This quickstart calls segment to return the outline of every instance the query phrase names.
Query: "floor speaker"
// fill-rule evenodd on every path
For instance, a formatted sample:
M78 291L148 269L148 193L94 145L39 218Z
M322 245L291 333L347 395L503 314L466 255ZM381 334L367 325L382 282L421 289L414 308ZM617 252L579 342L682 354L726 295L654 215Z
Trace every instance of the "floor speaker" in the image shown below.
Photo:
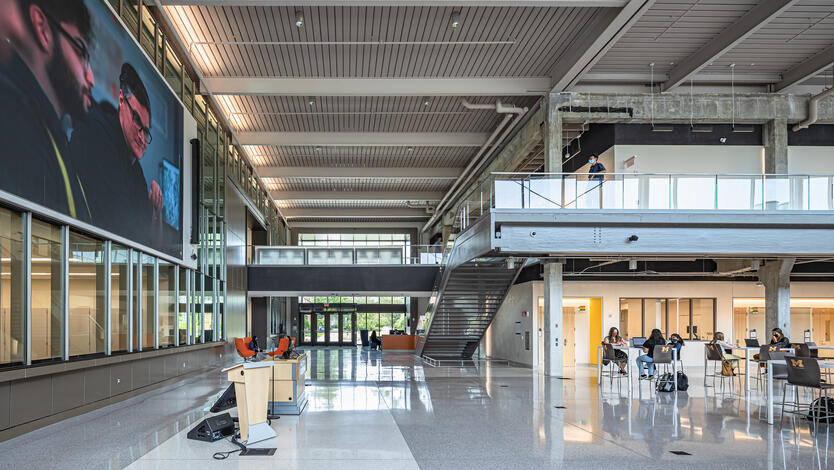
M187 438L200 441L213 442L235 434L234 422L229 413L219 414L205 419L187 433Z

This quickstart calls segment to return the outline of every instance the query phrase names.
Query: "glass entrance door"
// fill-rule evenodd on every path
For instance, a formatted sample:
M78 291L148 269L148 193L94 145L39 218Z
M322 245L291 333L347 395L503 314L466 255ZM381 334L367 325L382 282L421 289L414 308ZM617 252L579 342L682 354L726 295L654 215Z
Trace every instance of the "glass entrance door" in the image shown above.
M325 344L327 341L326 323L325 322L326 318L326 314L315 314L315 335L314 344Z
M341 345L352 345L356 343L355 334L355 315L351 313L344 313L340 315Z
M312 321L313 314L302 314L302 331L301 344L312 344L313 332L313 319Z
M327 320L328 328L326 341L328 345L338 345L340 336L339 335L339 314L334 312L327 315L328 319Z

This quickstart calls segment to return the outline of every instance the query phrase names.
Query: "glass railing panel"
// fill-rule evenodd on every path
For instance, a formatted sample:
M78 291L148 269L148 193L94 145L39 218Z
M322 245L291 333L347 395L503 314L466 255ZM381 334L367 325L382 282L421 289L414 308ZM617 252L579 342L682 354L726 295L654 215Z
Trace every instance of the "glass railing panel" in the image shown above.
M494 208L521 208L523 203L522 190L523 187L520 180L498 179L494 181Z
M378 259L381 264L403 264L403 253L401 248L380 248L378 251Z
M307 264L314 265L318 265L329 264L329 250L320 248L307 248Z
M563 180L564 196L564 208L575 209L578 205L578 200L577 202L579 180L577 176L573 175L566 175Z
M355 250L356 256L356 264L379 264L379 251L374 248L358 248L358 246Z
M333 264L338 264L342 265L347 264L354 264L353 255L353 248L331 248L329 254L329 262Z
M555 177L533 178L527 180L526 188L527 202L526 207L535 208L562 208L562 178L558 176Z
M620 209L624 208L624 200L625 188L624 186L625 180L622 175L612 175L605 180L601 188L602 204L602 209Z
M809 210L834 210L834 201L832 197L834 194L834 178L827 176L810 176L806 181L808 197L808 206Z
M760 182L760 178L748 176L719 175L717 181L717 208L720 210L753 210L756 206L756 182Z
M641 190L639 207L644 208L659 210L671 208L671 190L670 186L671 178L669 175L648 175L641 181L641 185L648 189L647 193L644 197Z
M698 176L676 175L670 180L674 190L673 204L673 208L685 210L714 210L716 202L716 179L712 176Z
M640 209L640 177L637 175L622 175L623 195L623 209Z
M791 210L791 178L783 175L767 175L765 178L765 199L764 197L765 210Z

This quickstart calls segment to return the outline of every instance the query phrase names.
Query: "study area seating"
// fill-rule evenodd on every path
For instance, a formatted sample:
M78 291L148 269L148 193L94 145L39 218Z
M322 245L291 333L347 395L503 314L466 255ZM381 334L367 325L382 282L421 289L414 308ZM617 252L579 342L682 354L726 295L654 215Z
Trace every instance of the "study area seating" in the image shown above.
M814 404L820 399L824 399L821 403L827 403L830 389L834 389L834 384L827 383L822 379L819 365L816 359L808 357L786 356L785 360L787 371L787 379L783 386L783 397L789 384L794 390L794 400L789 402L785 396L782 405L782 414L780 418L780 430L786 410L786 405L791 407L786 412L801 417L806 417L811 414L815 433L821 420L828 422L831 416L827 406L818 406L814 411ZM799 401L799 387L812 390L811 400L808 404L804 404ZM795 439L799 439L797 434Z
M245 337L243 338L235 338L234 341L237 353L246 361L250 358L255 356L257 354L249 348L249 344L253 339L250 337Z
M602 360L607 362L607 371L603 371L603 377L608 377L611 386L613 387L613 383L614 379L624 379L628 380L628 376L620 373L618 363L625 363L627 371L629 366L627 357L624 359L618 359L616 356L616 351L613 345L606 343L602 343L603 351ZM622 383L618 381L618 387Z
M726 380L730 379L730 392L734 394L734 382L735 376L726 376L722 374L721 370L724 361L723 350L719 344L706 343L705 347L708 363L713 363L712 372L707 374L705 378L705 387L716 388L715 383L716 380L720 380L721 386L721 393L724 393ZM712 377L712 385L707 385L706 382L707 377ZM739 364L733 364L734 368Z

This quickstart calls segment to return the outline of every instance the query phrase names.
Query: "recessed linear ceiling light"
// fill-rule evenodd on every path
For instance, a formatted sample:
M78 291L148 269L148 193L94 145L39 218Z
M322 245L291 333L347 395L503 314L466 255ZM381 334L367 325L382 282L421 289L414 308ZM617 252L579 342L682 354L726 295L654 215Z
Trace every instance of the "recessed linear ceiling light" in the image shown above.
M457 30L460 26L461 25L460 12L458 11L453 11L450 18L449 28L453 30Z
M752 126L733 126L732 132L735 133L753 133L754 131L754 127Z
M299 9L295 11L295 25L299 28L303 27L305 19L304 18L303 11Z
M712 133L713 131L713 126L696 125L692 125L691 128L691 132L696 133Z
M673 132L674 130L673 126L669 125L652 125L652 131L655 132Z

